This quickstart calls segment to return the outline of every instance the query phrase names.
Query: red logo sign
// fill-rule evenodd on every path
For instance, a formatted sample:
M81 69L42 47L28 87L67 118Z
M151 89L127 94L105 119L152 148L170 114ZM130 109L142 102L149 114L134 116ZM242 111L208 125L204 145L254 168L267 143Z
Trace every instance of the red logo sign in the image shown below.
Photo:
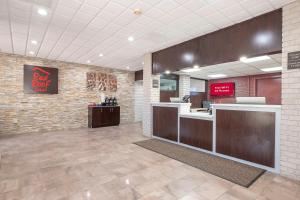
M57 94L58 92L58 70L57 68L53 68L37 66L28 65L24 65L24 92L30 94L36 94L34 93L41 94Z
M214 83L210 85L210 95L213 96L234 96L235 84L232 82L228 82L230 83Z
M49 78L50 73L38 67L34 67L32 70L33 75L32 82L32 89L36 92L47 92L47 90L51 83L51 79L50 81Z

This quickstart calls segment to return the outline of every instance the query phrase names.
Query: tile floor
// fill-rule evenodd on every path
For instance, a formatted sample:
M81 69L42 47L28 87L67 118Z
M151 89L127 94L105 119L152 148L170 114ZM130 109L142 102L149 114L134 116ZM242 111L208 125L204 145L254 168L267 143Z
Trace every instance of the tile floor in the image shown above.
M1 154L0 169L0 200L69 200L84 200L120 200L134 199L145 200L216 200L285 200L300 199L300 182L293 181L277 175L266 173L248 189L242 187L197 169L132 144L132 142L146 139L141 134L141 124L129 124L116 127L93 129L79 129L75 130L23 135L12 137L0 137L0 150Z

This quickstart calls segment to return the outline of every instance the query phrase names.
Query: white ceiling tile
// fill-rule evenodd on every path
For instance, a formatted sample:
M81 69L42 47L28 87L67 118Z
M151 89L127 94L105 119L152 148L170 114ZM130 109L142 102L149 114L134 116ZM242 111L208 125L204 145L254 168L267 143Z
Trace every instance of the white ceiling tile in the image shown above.
M197 10L205 6L206 4L207 6L207 2L204 0L187 0L186 2L186 0L182 2L182 5L186 8L193 11Z
M37 13L38 6L24 1L14 0L0 1L0 45L1 51L10 53L27 54L31 50L37 53L37 56L54 59L60 59L72 62L85 63L86 59L92 60L94 64L104 65L108 67L118 67L123 68L127 65L141 67L137 61L141 61L144 53L158 50L231 25L282 6L292 0L271 0L267 1L253 0L141 0L50 0L48 16L42 17ZM252 68L252 73L260 73L261 70L257 69L265 66L280 65L281 57L273 57L273 63L264 63ZM239 72L239 65L230 64L227 68L233 70L230 74L245 73L245 71ZM137 16L132 13L134 8L140 8L143 15ZM135 36L135 41L130 44L127 40L129 35ZM33 45L28 41L32 39L38 40L38 45ZM106 56L100 58L98 55L101 51ZM217 71L218 69L210 68L207 72ZM9 19L11 19L11 30L9 24ZM14 50L11 41L14 41Z
M155 7L167 13L172 11L174 9L180 6L181 5L176 2L172 0L161 0L160 3L156 4Z
M110 13L111 16L115 17L119 15L124 11L126 10L126 7L123 6L119 4L113 2L109 2L103 9L102 12L105 12Z

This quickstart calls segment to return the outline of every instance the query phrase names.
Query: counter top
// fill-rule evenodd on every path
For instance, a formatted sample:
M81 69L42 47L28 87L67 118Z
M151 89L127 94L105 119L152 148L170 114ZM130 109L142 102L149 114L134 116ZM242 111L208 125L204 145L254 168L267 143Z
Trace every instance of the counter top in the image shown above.
M98 105L90 105L87 107L121 107L118 105L114 106L110 106Z
M180 103L164 102L156 102L151 104L153 105L151 106L158 107L171 107L178 108L178 113L185 113L190 112L191 103Z
M180 117L189 118L200 119L204 120L208 120L212 121L213 119L213 115L208 114L210 113L202 112L189 112L185 113L180 113L179 115Z
M258 104L212 104L210 105L214 108L215 107L242 107L246 108L244 107L249 108L281 108L281 105L274 105Z
M154 106L171 106L176 107L177 105L177 107L182 105L186 105L190 106L192 104L190 103L179 103L165 102L156 102L151 104Z

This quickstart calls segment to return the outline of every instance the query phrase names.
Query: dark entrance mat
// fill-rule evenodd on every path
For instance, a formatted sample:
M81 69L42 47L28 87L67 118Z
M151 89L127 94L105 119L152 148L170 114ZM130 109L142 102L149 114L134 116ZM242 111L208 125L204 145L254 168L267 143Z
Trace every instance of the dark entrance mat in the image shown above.
M134 144L161 154L184 163L207 172L230 181L237 184L245 187L249 187L256 180L266 171L261 169L234 161L206 153L197 151L189 148L167 142L156 139L147 140L136 142Z

